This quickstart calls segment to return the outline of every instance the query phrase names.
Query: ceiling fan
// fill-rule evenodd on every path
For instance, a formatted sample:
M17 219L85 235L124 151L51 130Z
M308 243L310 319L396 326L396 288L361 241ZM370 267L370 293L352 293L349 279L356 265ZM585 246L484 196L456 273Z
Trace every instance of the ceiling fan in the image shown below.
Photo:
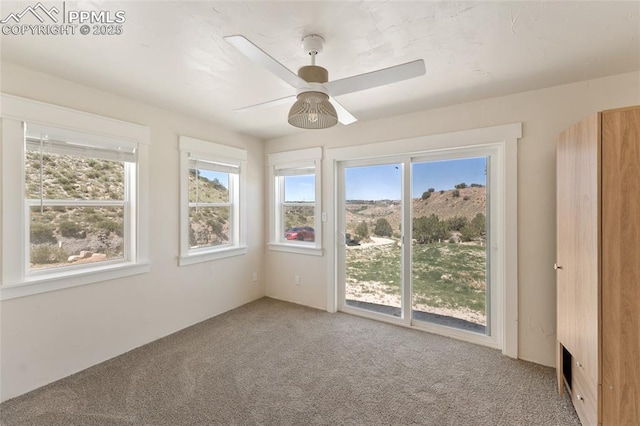
M420 76L426 74L424 60L420 59L403 64L333 81L328 81L328 71L324 68L316 65L316 55L323 51L324 39L317 35L307 35L302 40L302 46L305 53L311 55L311 65L300 67L297 75L265 52L242 35L230 35L223 38L250 59L259 64L296 89L296 95L286 97L238 109L240 110L252 109L278 105L295 101L289 113L288 122L294 126L307 129L317 129L326 128L336 125L338 121L346 126L358 120L354 116L335 100L336 96L355 92L389 84Z

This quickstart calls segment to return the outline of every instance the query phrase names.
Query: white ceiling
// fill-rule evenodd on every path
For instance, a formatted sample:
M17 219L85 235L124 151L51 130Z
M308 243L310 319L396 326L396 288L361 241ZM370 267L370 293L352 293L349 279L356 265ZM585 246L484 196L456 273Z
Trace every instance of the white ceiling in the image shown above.
M233 109L294 94L294 89L247 59L221 38L230 34L242 34L293 71L309 63L299 44L305 34L318 34L326 38L325 49L317 63L329 69L330 81L422 58L426 61L426 76L337 98L361 121L631 71L640 70L640 2L563 2L447 2L264 1L256 2L233 1L221 2L148 1L138 2L93 1L81 2L66 1L66 10L124 10L127 18L120 36L2 36L1 59L130 98L216 122L222 126L265 139L305 131L287 125L288 105L239 113ZM2 2L0 9L2 19L12 12L17 13L33 2Z

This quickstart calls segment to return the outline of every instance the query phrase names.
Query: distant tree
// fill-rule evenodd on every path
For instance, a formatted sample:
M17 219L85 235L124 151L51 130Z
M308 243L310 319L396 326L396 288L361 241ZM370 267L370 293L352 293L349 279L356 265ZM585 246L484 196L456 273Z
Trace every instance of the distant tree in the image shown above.
M220 237L227 237L223 235L223 224L218 221L218 220L211 218L206 220L206 223L210 229L212 233ZM227 238L222 238L225 239Z
M34 244L51 243L56 243L57 241L54 235L54 229L53 225L35 222L30 224L30 243Z
M472 219L471 224L476 230L478 234L478 236L485 237L486 235L486 219L485 215L481 213L477 213L475 217Z
M365 240L369 239L370 236L368 227L366 223L367 222L362 221L357 225L355 229L355 233L359 236L361 240Z
M473 183L469 186L472 187L484 187L484 185L476 183Z
M431 193L427 191L428 192L423 192L422 197L421 195L422 200L427 200L429 197L430 199Z
M460 232L463 228L469 224L469 220L466 217L462 216L455 216L446 220L446 226L449 231L453 231Z
M458 189L463 189L467 187L466 183L462 182L464 183L462 183L455 185L455 188Z
M116 235L122 236L123 231L122 230L122 223L118 221L111 219L105 219L100 221L95 224L95 229L99 229L105 231L107 235L112 232L118 234Z
M446 224L444 221L440 221L439 217L434 214L433 215L413 219L413 238L420 244L427 244L437 242L448 238L449 234L446 228Z
M435 192L435 189L433 188L429 188L427 192L431 193Z
M440 190L439 193L442 194L445 192L444 190Z
M384 218L379 218L381 219L378 219L375 225L373 233L378 236L385 237L383 236L388 236L388 237L392 236L393 232L393 230L391 226L388 221Z
M461 240L466 242L471 241L476 238L478 237L478 235L476 231L472 225L471 224L467 224L466 226L462 228L460 235Z
M464 195L463 200L466 201L470 200L470 197L469 196L465 196Z
M471 221L461 229L461 239L464 241L471 241L478 238L486 238L486 218L484 214L478 213Z
M59 228L60 233L63 237L78 238L80 235L81 229L80 225L75 222L69 221L65 221L60 223Z
M460 191L457 189L456 189L452 192L452 196L455 197L459 197L460 195Z

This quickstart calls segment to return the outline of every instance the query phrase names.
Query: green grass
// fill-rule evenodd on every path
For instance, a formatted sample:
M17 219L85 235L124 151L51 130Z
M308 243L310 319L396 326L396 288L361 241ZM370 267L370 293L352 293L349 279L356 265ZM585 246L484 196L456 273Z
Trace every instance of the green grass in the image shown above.
M486 267L486 248L478 245L435 243L434 244L414 246L413 257L413 274L414 298L417 303L453 308L464 308L484 314L485 313L486 289L485 273Z
M425 304L430 306L457 309L468 309L484 315L486 308L485 304L486 296L486 247L478 245L466 244L434 243L413 245L413 273L414 303ZM382 284L382 291L388 294L401 295L401 248L396 244L391 244L347 251L347 281L351 285L360 282L376 282Z

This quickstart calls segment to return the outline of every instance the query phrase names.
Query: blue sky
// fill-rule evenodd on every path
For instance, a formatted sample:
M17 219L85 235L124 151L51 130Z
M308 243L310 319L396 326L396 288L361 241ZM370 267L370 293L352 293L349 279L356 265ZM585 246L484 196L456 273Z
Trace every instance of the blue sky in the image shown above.
M413 193L412 197L417 198L430 188L434 187L435 191L453 189L455 185L463 182L469 185L473 183L486 184L485 170L487 165L485 157L465 159L417 163L412 164ZM346 200L377 200L382 199L399 200L401 196L401 164L396 164L347 168L345 172L346 186Z
M413 198L420 197L424 191L432 187L436 190L443 190L453 189L456 184L465 183L468 185L474 183L486 185L486 157L479 157L477 158L468 158L464 159L413 164Z
M486 184L485 170L486 166L486 157L417 163L412 164L413 192L412 197L417 198L430 188L434 187L435 191L453 189L455 185L463 182L469 185L473 183ZM401 196L401 164L396 164L347 168L345 172L346 184L346 199L351 200L377 200L382 199L399 200ZM287 176L285 182L285 195L286 201L314 201L315 195L314 178L311 174L302 176ZM216 178L226 187L228 187L228 174L204 170L200 170L201 175L212 180Z
M313 175L303 175L299 176L285 176L285 202L306 201L315 201L315 184L314 186L315 179Z
M228 188L228 173L217 172L204 169L199 169L200 175L201 176L206 178L212 181L217 178L220 183L226 188Z

